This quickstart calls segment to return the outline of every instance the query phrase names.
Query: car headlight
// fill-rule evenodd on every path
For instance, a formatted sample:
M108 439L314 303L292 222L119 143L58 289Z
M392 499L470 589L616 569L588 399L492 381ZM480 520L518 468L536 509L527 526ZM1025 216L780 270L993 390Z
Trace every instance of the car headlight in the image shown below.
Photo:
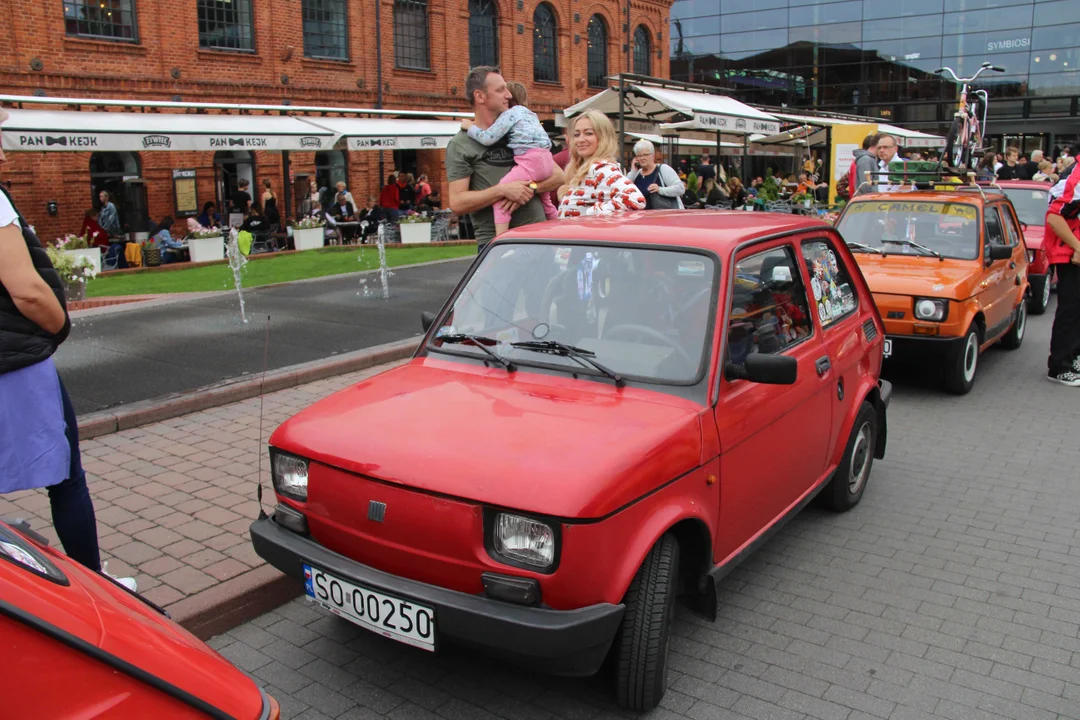
M914 306L914 314L916 318L920 320L943 321L947 315L948 301L944 300L923 298L916 298Z
M306 501L307 497L309 462L299 457L281 452L271 448L271 471L274 488L280 494L301 501Z
M501 561L539 571L552 571L556 558L556 530L553 526L538 520L503 512L495 512L490 527L490 543L489 548Z

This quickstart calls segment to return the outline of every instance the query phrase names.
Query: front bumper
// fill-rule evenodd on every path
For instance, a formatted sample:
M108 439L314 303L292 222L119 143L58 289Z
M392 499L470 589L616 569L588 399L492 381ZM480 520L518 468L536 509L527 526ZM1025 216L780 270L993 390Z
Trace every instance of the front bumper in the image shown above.
M252 543L258 555L288 576L303 582L303 564L315 565L336 576L388 594L421 602L435 609L438 635L523 665L556 675L585 676L595 674L603 663L622 619L625 605L600 604L573 610L560 611L547 608L522 606L481 596L458 592L392 575L359 563L326 548L314 540L281 527L269 517L255 521L250 528Z
M965 337L920 336L887 334L886 338L892 342L892 353L885 361L899 363L919 362L929 359L945 360L953 353L959 351L963 346Z

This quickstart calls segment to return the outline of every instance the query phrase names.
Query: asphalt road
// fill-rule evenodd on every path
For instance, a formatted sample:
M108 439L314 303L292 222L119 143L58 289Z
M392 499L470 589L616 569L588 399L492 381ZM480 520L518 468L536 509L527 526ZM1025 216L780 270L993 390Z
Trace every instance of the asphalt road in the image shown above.
M467 268L471 257L451 262L396 270L389 281L391 298L384 301L377 276L365 275L368 292L366 297L357 275L244 291L248 324L241 324L238 299L235 293L82 318L74 322L71 334L55 358L78 415L195 388L243 375L262 372L267 316L271 318L267 368L274 369L411 337L421 332L420 312L439 309Z
M939 390L930 373L896 373L887 458L876 463L861 505L839 516L812 507L803 512L722 583L717 621L711 624L679 608L674 625L667 695L650 718L828 720L928 720L932 718L1038 720L1080 717L1080 444L1077 440L1080 392L1044 380L1051 315L1032 319L1024 345L1017 352L992 349L982 357L978 384L969 396L956 397ZM212 644L268 688L282 702L285 718L599 719L630 717L613 706L606 677L567 681L518 670L464 649L447 646L436 656L380 638L310 606L301 598L213 640Z

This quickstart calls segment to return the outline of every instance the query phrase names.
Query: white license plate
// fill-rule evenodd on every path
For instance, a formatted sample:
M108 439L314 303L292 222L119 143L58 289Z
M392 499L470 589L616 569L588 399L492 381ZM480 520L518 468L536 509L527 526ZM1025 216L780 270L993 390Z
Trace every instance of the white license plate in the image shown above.
M892 343L891 339L885 339L883 342L883 357L887 358L891 357L892 353Z
M316 603L336 614L364 628L388 638L429 651L435 651L435 611L431 608L384 594L336 577L317 568L304 564L305 588L307 595Z

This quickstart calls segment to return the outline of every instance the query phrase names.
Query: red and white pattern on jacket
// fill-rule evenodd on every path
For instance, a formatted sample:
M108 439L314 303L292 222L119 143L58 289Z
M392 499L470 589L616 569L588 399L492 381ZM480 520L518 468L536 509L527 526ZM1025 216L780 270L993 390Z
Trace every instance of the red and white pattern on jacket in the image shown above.
M1049 203L1047 215L1062 215L1066 205L1080 202L1080 160L1072 165L1069 175L1062 176L1049 192ZM1069 263L1074 252L1057 235L1047 222L1044 231L1043 248L1047 255L1049 264ZM1080 237L1080 217L1066 221L1075 236Z
M600 161L593 164L586 177L583 185L570 187L561 201L558 212L559 218L569 218L594 215L608 215L627 210L643 210L646 206L646 200L634 183L630 182L614 162Z

